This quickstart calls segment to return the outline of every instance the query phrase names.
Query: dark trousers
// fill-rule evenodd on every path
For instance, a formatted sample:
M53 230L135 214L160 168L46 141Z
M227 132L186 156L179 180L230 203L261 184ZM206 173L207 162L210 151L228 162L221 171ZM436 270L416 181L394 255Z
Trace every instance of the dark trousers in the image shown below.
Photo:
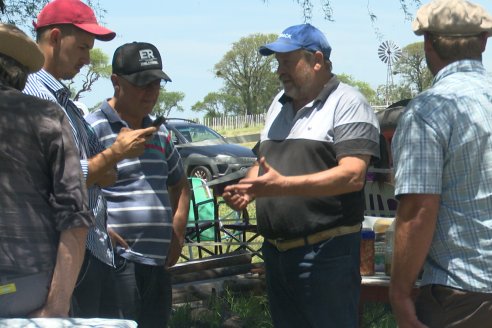
M133 320L137 322L139 328L153 327L166 327L170 316L172 303L172 295L171 278L169 272L162 266L154 266L141 264L128 261L125 259L116 255L119 263L115 273L115 281L117 288L117 303L120 313L120 318Z
M278 251L273 245L265 241L262 249L265 261L267 289L270 310L275 327L284 328L290 327L295 328L304 327L343 328L358 327L358 307L360 291L360 273L359 269L360 239L360 232L332 238L318 244L296 248L282 252Z
M118 316L115 293L114 278L114 268L102 262L95 257L87 250L85 256L76 287L74 291L72 299L71 316L81 318L114 318Z
M448 327L459 328L487 328L492 327L492 293L479 293L460 290L440 285L427 285L422 287L416 302L416 308L418 319L430 328L444 328Z

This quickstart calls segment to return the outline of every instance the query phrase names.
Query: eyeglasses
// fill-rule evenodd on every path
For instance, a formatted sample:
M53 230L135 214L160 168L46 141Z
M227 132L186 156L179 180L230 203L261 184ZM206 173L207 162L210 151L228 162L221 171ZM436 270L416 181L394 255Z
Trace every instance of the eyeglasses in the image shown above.
M167 81L159 79L160 80L155 80L147 84L140 86L132 84L135 87L142 90L155 89L159 89L164 88L167 82Z
M167 81L161 79L157 79L151 82L141 86L135 84L121 76L117 76L132 86L138 89L142 90L157 89L157 88L160 89L164 88L167 82Z

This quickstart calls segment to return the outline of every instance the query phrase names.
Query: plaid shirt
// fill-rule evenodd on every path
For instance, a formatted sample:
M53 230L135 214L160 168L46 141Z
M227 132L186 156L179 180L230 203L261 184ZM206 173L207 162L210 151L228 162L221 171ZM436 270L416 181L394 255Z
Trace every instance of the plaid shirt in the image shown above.
M442 69L434 79L432 87L415 98L408 106L401 118L392 145L396 175L396 195L411 194L440 194L440 205L436 230L424 269L423 284L439 284L470 291L483 292L492 292L492 189L492 77L487 74L480 61L462 60L451 64Z
M70 91L50 74L43 69L36 73L30 74L25 88L22 92L57 103L62 107L69 120L71 126L74 139L79 151L81 167L86 180L89 172L88 165L88 159L96 155L105 149L98 140L91 126L87 123L74 103L69 99L70 95ZM89 205L96 219L93 227L89 230L86 247L90 250L93 255L106 264L113 266L113 255L111 243L107 231L107 206L101 190L99 186L95 185L88 189L89 201Z

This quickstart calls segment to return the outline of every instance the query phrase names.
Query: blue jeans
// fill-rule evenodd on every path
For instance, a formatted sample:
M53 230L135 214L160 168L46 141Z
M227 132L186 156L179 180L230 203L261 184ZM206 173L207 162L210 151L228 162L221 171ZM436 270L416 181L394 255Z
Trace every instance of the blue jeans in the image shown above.
M170 316L172 303L172 290L170 273L162 266L155 266L147 265L131 262L117 255L114 256L118 259L115 275L117 305L120 311L120 318L135 320L140 328L153 327L166 327Z
M360 240L360 232L346 235L335 237L314 245L310 245L281 252L268 242L264 242L262 248L266 270L267 291L270 310L275 327L283 328L290 327L298 327L349 328L358 326L358 309L361 281L359 268Z

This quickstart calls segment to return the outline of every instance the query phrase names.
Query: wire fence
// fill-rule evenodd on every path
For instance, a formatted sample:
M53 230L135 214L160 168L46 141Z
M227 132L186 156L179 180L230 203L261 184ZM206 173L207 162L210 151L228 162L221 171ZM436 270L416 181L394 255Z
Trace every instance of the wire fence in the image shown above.
M265 114L254 114L250 115L225 116L213 118L202 118L198 120L198 123L208 126L215 130L225 130L238 129L250 127L263 126L265 121Z
M229 116L225 116L210 118L205 117L196 119L197 123L199 123L210 127L215 130L223 130L238 129L251 127L264 126L266 113L260 113L262 114L241 115ZM378 112L388 107L387 106L373 105L371 106L375 112Z

